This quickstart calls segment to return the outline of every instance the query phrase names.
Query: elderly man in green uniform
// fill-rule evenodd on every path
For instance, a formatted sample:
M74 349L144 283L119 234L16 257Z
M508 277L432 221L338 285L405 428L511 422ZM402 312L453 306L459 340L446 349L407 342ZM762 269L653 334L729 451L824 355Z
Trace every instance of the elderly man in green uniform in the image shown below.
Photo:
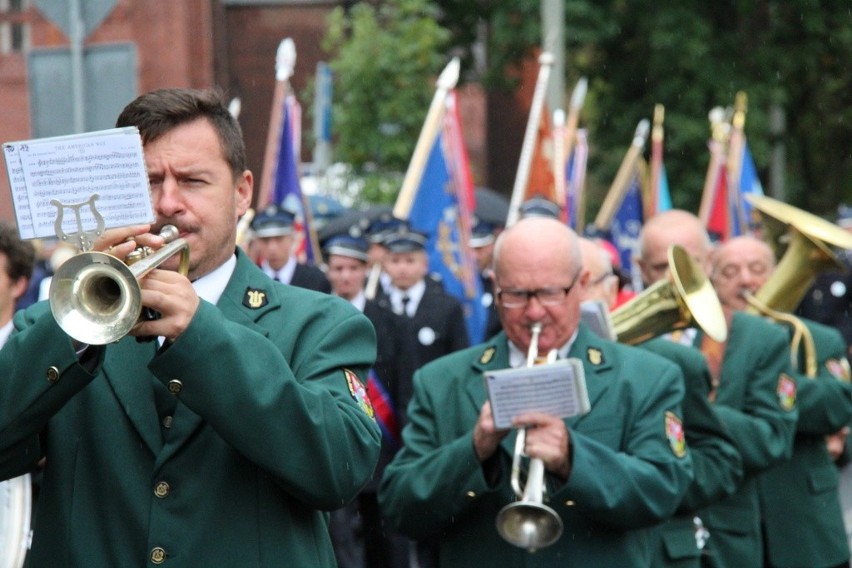
M656 537L652 537L651 548L653 555L652 567L660 568L699 568L701 556L708 534L698 513L701 508L734 493L742 479L742 460L727 429L712 409L707 398L710 390L710 374L706 362L698 351L665 339L661 338L644 342L638 346L669 359L679 366L684 374L686 391L682 406L684 431L693 461L694 478L675 515L659 526ZM607 277L614 277L610 257L600 245L588 239L580 239L584 267L589 271L590 284L586 289L585 301L601 301L610 309L616 302L615 286L604 286Z
M676 366L656 355L598 338L580 322L580 304L589 275L583 270L575 233L557 220L526 217L499 235L494 260L496 302L504 331L484 344L445 356L421 368L414 377L414 392L403 437L404 447L386 470L380 488L380 505L389 523L415 539L434 538L439 544L440 567L498 566L590 566L601 567L650 566L645 529L672 515L692 478L691 462L681 428L682 374ZM525 453L543 461L549 504L564 524L564 533L555 543L532 554L501 539L495 525L499 510L517 499L509 481L515 442L514 430L496 429L483 378L484 371L524 366L532 338L531 326L542 324L537 352L580 359L592 408L587 414L565 419L537 411L517 415L514 425L527 427Z
M824 441L852 421L852 386L849 382L849 364L845 357L846 345L838 330L807 320L801 320L811 332L816 349L817 372L813 377L801 372L796 373L799 419L791 457L772 466L759 476L758 481L766 553L765 566L776 568L821 568L848 566L850 556L838 490L839 475ZM745 236L728 240L713 255L713 279L721 301L735 311L749 308L742 292L756 293L772 275L775 265L774 253L767 243L750 236ZM799 363L804 364L804 355L799 354Z
M791 374L788 343L785 330L759 317L732 310L722 304L729 330L726 342L720 345L697 330L686 330L680 340L701 350L707 361L712 383L708 397L716 414L726 426L742 457L745 478L734 494L699 511L699 515L709 532L709 539L702 558L702 565L717 568L759 567L763 565L763 549L757 488L757 474L791 454L797 416L795 401L796 386ZM674 244L682 246L707 273L711 273L709 237L701 221L693 214L678 209L656 215L646 223L640 234L640 266L644 283L652 283L664 277L667 269L667 249Z
M47 457L28 566L53 568L100 566L234 567L317 566L335 566L324 513L352 499L369 479L378 458L380 435L362 385L375 356L375 336L368 320L342 299L273 282L235 246L236 226L251 201L253 176L246 166L241 131L217 93L170 88L142 95L124 108L117 125L140 128L156 218L154 226L133 226L106 231L93 247L124 259L137 244L162 247L163 239L154 235L164 223L176 226L191 248L188 277L176 271L178 259L173 257L141 279L141 304L160 313L159 319L139 320L128 336L108 345L84 345L63 333L44 301L15 316L13 333L0 354L0 477L5 478L32 470L42 457Z

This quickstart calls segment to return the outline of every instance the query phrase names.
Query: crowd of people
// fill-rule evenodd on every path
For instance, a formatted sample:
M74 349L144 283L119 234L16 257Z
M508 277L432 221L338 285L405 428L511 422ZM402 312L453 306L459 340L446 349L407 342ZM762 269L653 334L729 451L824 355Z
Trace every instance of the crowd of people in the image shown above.
M238 124L217 92L170 89L143 94L124 109L116 124L140 128L156 218L155 224L106 230L93 247L123 259L137 246L161 247L160 227L174 224L190 246L189 273L180 274L176 257L141 279L141 304L158 315L140 318L127 336L106 345L86 344L61 328L44 300L52 247L38 251L6 225L0 230L0 425L0 480L33 473L37 491L28 566L339 566L343 568L534 567L822 568L849 566L850 554L839 491L839 471L849 460L847 437L852 419L848 278L839 274L821 274L798 309L798 317L755 309L751 300L774 275L777 260L771 244L750 235L713 243L699 217L683 210L666 211L645 222L635 263L646 288L672 280L672 250L683 251L712 292L707 311L718 305L723 336L702 328L698 318L638 341L605 335L585 319L585 307L593 304L616 317L634 309L643 291L632 290L610 242L579 236L559 219L556 204L530 201L512 226L479 218L469 243L482 276L482 304L490 313L485 340L473 345L466 329L464 306L430 274L426 235L387 215L321 235L322 267L298 260L297 213L272 204L253 216L249 244L238 243L238 222L251 205L254 181ZM509 428L498 427L483 375L491 371L529 366L532 354L574 361L584 382L591 410L569 418L523 408ZM562 532L552 544L519 547L504 540L497 525L505 507L518 500L515 466L518 432L524 432L520 477L530 486L540 474L543 494L522 529L534 535L542 507Z

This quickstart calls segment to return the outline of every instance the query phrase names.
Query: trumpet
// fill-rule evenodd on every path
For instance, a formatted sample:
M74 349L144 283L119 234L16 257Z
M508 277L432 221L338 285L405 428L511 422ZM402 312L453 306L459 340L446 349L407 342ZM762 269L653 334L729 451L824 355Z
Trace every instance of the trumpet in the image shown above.
M107 253L94 251L80 253L63 263L52 278L49 293L49 303L54 318L65 333L77 341L92 345L103 345L120 339L126 335L139 319L142 314L140 279L177 253L181 254L178 272L184 275L188 274L189 264L189 247L187 241L179 236L178 228L167 224L160 233L166 244L155 252L147 247L136 248L124 262Z
M496 522L498 532L503 539L516 546L527 549L531 552L551 545L559 539L563 530L562 520L553 509L543 504L544 494L544 462L538 458L530 458L526 486L521 488L520 478L521 460L524 455L526 428L518 429L514 451L511 475L511 485L516 495L521 499L502 508L498 514ZM527 366L534 366L538 353L538 339L542 329L542 323L536 322L531 327L532 335L527 357ZM548 363L555 359L557 350L552 350L548 356Z

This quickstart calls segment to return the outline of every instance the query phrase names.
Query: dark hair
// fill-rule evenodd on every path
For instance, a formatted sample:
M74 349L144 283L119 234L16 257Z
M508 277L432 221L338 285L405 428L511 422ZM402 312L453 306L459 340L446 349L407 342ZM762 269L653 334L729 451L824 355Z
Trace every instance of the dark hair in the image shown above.
M217 132L224 155L235 177L241 174L246 168L246 155L245 146L240 126L227 109L221 91L217 90L173 89L160 89L141 95L125 107L116 121L116 127L136 126L140 131L143 144L154 141L175 127L203 118L207 119Z
M33 246L30 242L21 240L18 235L17 230L12 226L6 223L0 223L0 252L7 257L6 272L11 280L16 281L23 277L29 279L32 274L35 263L35 250Z

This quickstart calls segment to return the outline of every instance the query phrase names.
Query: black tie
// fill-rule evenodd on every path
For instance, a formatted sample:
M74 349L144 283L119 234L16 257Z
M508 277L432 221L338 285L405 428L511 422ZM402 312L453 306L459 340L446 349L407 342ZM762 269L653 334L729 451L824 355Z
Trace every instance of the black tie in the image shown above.
M403 295L402 300L401 298L402 306L402 315L409 317L407 316L409 316L407 307L410 300L410 299L407 295Z

